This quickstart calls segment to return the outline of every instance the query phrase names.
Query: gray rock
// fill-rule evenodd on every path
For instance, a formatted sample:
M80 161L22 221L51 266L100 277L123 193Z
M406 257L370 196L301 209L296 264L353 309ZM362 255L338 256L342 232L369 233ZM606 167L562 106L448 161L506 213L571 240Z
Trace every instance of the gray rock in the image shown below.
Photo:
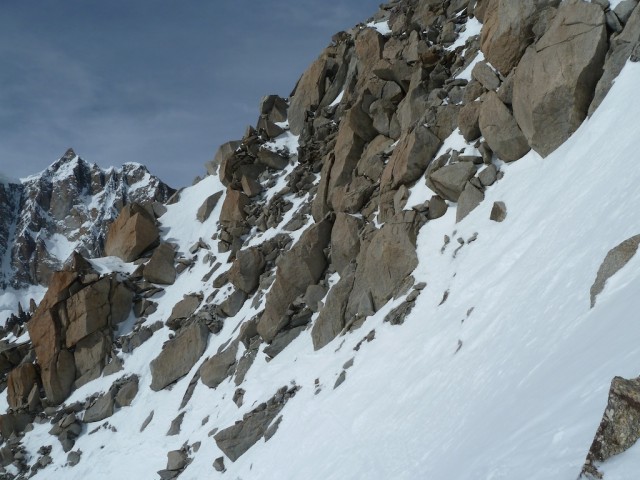
M341 272L350 262L356 258L360 248L359 232L363 222L361 219L345 213L337 213L331 235L331 263L336 272Z
M497 179L497 175L498 171L494 164L489 165L483 170L478 174L478 178L483 186L486 187L493 185Z
M223 472L227 470L226 469L224 463L224 457L217 457L213 463L213 465L214 469L219 472Z
M251 247L239 250L229 271L228 276L229 281L237 288L248 294L252 293L258 287L260 275L264 272L265 260L263 255L257 247Z
M601 422L587 456L583 470L583 474L588 478L603 478L598 470L597 464L605 461L614 456L626 451L640 439L640 378L628 380L620 377L615 377L612 381L609 393L608 402Z
M531 150L526 139L508 108L503 104L494 92L489 92L484 98L479 115L479 126L481 132L489 146L497 155L501 159L508 162L518 160Z
M341 271L341 277L337 284L333 286L328 295L326 303L320 312L312 328L311 335L313 342L314 350L321 349L339 335L342 330L345 326L345 313L349 298L352 291L355 279L356 269L355 263L350 263Z
M346 379L346 372L344 369L337 378L333 388L334 390L340 386Z
M468 103L461 108L458 115L458 126L464 138L469 142L473 141L480 137L481 133L479 123L479 118L481 103L476 101Z
M469 182L468 181L458 201L458 205L456 213L456 223L461 221L464 218L484 200L484 193L478 189Z
M67 465L72 467L76 465L80 462L82 453L81 451L70 451L67 456Z
M532 148L545 157L563 143L579 126L586 116L597 83L601 76L607 47L606 25L602 9L598 5L582 2L561 5L549 29L537 43L527 50L516 70L514 79L513 110L517 122Z
M130 406L133 400L138 392L139 387L138 376L132 376L128 381L121 386L117 393L115 397L115 404L119 407Z
M167 322L168 323L178 319L185 319L191 317L196 310L200 305L202 301L202 294L190 294L184 296L182 300L175 304Z
M114 397L111 391L110 391L98 397L86 411L82 420L85 423L91 423L100 421L113 415L115 406L114 401Z
M170 425L170 427L166 434L168 436L174 436L179 434L181 430L181 426L184 418L185 412L181 412L177 417L173 419Z
M199 323L193 323L164 345L163 349L157 357L150 363L150 367L152 376L151 389L155 391L159 391L188 373L202 355L206 347L209 333L208 327Z
M474 175L476 171L476 167L471 162L461 162L449 165L441 168L430 174L429 179L433 190L445 199L452 201L457 202L466 184Z
M183 469L187 464L188 457L186 453L182 450L175 450L167 453L167 470L175 471Z
M196 214L197 220L202 223L206 221L209 217L214 208L216 207L221 197L223 192L219 191L214 194L209 196L205 200L199 208Z
M634 10L638 4L638 0L623 0L615 7L613 11L619 20L622 24L626 24L630 18Z
M281 170L285 168L289 162L288 158L286 158L278 153L277 153L265 148L261 148L258 152L257 158L259 162L273 169L277 170Z
M236 424L220 431L214 437L217 445L225 454L230 460L234 462L254 445L259 440L265 435L270 425L280 412L288 399L295 394L295 390L288 390L284 387L279 393L267 402L260 405L244 416L242 420L235 423Z
M492 91L496 91L500 86L500 80L497 75L487 63L488 62L477 62L472 71L472 77L476 79L486 90Z
M224 350L216 354L204 362L200 368L200 372L202 383L211 388L216 388L225 379L230 375L231 367L236 363L236 359L238 348L238 342L234 341Z
M175 262L174 264L175 253L174 248L170 245L166 243L162 243L154 252L150 260L145 266L143 273L144 279L151 283L167 285L174 284L176 276Z
M266 347L263 351L268 357L273 358L280 353L294 340L306 329L306 325L279 332L273 340L270 345Z
M624 241L609 251L599 268L594 282L590 290L591 308L593 308L596 302L596 298L603 290L608 279L614 275L627 264L636 253L640 242L640 235L636 235Z
M502 222L506 219L507 213L506 206L504 202L499 201L494 203L490 215L490 220L497 222Z
M310 285L307 289L305 293L304 300L307 305L312 312L317 312L320 307L320 303L325 296L327 292L326 288L320 285Z
M228 296L220 305L222 312L229 317L235 316L241 309L245 302L247 298L247 293L241 290L236 290Z
M428 128L423 126L417 126L416 128L401 139L390 158L388 163L383 172L380 180L381 188L383 192L395 189L399 186L408 184L420 178L430 163L442 144L441 140Z
M444 199L438 195L433 195L429 201L429 208L427 214L427 218L430 220L434 220L439 218L445 215L448 209L448 205Z
M362 318L379 310L394 294L401 284L417 265L418 261L415 249L417 234L424 221L416 211L403 211L387 221L383 227L373 235L368 247L362 249L357 261L356 277L345 313L345 317L350 323L352 319ZM379 273L385 271L385 276Z

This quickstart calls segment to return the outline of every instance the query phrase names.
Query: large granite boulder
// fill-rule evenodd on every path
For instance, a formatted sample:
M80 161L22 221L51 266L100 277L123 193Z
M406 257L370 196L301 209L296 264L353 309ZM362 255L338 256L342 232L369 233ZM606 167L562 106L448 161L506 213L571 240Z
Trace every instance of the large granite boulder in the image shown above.
M135 203L124 206L119 215L109 228L107 235L104 249L107 256L116 256L127 262L133 261L157 242L159 238L159 232L152 215L143 207Z
M174 283L177 274L175 266L175 252L174 247L167 243L161 243L154 251L148 263L144 266L143 275L144 279L151 283L169 285Z
M596 4L577 2L561 5L549 29L536 44L527 50L516 70L514 80L513 103L514 116L531 147L543 156L547 156L565 141L580 125L586 116L597 83L601 76L607 47L607 37L605 17L601 7Z
M526 49L531 43L534 37L533 28L542 10L546 8L559 6L560 0L489 0L483 13L484 24L481 36L481 48L488 61L504 75L508 74L511 69L516 66Z
M529 152L530 147L526 139L510 111L499 98L495 92L490 92L485 95L479 114L479 127L481 132L490 148L502 160L509 162L519 159Z

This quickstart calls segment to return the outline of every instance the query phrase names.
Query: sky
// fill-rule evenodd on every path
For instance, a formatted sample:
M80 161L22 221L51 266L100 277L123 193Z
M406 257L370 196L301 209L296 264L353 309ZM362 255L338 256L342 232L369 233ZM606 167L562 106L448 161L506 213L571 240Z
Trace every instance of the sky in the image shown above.
M106 167L132 161L142 163L174 188L189 185L196 176L205 174L204 163L213 158L219 144L242 137L246 126L256 124L261 96L273 93L287 97L301 74L329 43L333 34L367 19L376 12L380 0L204 0L179 2L174 0L42 0L38 2L3 2L0 12L0 173L18 179L43 170L71 147L84 159Z

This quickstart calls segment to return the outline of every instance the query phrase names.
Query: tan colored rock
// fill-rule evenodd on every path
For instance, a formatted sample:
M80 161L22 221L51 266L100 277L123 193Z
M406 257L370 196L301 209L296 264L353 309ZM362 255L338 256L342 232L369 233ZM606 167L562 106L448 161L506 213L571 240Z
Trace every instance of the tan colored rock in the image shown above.
M318 106L325 93L325 81L327 70L327 53L323 52L302 75L297 84L291 99L288 114L290 129L293 134L298 135L302 132L306 115L306 111L312 108L313 105Z
M547 156L565 141L580 125L586 116L597 82L601 76L607 47L607 37L604 13L599 5L582 2L561 5L549 29L537 43L527 50L516 70L514 79L513 110L517 122L532 148L543 156Z
M470 162L459 162L454 164L444 166L429 175L430 185L436 193L445 199L452 201L457 202L468 180L474 176L476 169L474 165Z
M110 279L105 277L97 282L87 286L71 297L66 303L66 307L68 319L68 324L66 329L65 346L72 347L81 339L96 331L106 327L109 323L111 311L109 297L111 287L111 283Z
M79 341L76 345L74 353L74 360L76 368L76 377L79 378L89 374L85 381L96 378L99 376L110 352L112 343L110 333L102 331L96 331Z
M456 222L460 222L464 218L480 204L484 199L484 193L468 181L458 200L458 204L456 212Z
M222 207L219 220L222 226L231 227L243 224L246 218L246 213L244 209L249 203L248 197L242 192L228 188L225 197Z
M621 269L634 257L640 245L640 235L636 235L622 242L608 252L600 266L597 273L596 278L590 290L591 308L595 306L597 296L604 290L607 280L617 273Z
M226 378L230 375L230 368L236 363L236 359L238 348L238 342L234 341L224 350L216 354L202 364L200 371L201 379L204 384L211 388L215 388Z
M296 244L287 252L282 255L277 265L276 278L267 296L265 309L257 325L258 332L265 341L271 342L278 332L286 326L289 320L286 315L289 306L297 297L304 294L308 286L317 283L326 269L327 261L324 250L329 245L333 221L331 218L326 218L307 229Z
M241 142L239 141L231 141L227 142L220 146L213 160L212 160L205 165L209 175L215 175L218 171L219 166L229 158L233 156L236 149L240 146Z
M174 247L167 243L162 243L155 249L151 258L144 268L143 274L143 278L149 282L164 285L170 285L174 283L177 275L175 265L175 252Z
M481 136L481 133L479 125L479 118L481 103L474 101L468 103L461 108L458 115L458 126L463 136L468 142L472 142Z
M68 350L63 349L57 353L50 359L48 363L40 363L41 367L41 375L43 386L47 399L51 404L56 405L60 404L68 397L72 390L74 381L76 377L74 357Z
M530 151L530 147L525 137L510 111L500 100L495 92L490 92L485 95L479 114L479 128L487 143L491 149L500 159L508 162L517 160L521 158Z
M18 366L9 373L7 381L7 387L8 403L10 408L17 409L22 407L28 405L28 398L34 386L36 386L39 379L37 371L34 365L30 363L26 363Z
M105 244L105 255L110 256L117 256L126 262L130 262L136 259L143 253L156 243L159 237L159 232L154 219L142 206L134 203L126 205L121 211L117 219L113 222L109 228Z
M423 174L442 144L440 140L429 128L422 126L417 126L414 130L404 136L396 147L387 164L382 174L380 182L382 191L387 191L398 188L398 186L408 184L420 178Z
M197 220L203 223L208 219L210 215L213 210L217 205L220 198L223 192L219 191L207 197L203 203L199 208L196 215Z
M484 23L481 36L481 48L487 60L505 76L516 66L527 48L533 40L533 27L541 10L559 5L560 0L530 0L526 1L514 0L488 0L486 9L483 13Z

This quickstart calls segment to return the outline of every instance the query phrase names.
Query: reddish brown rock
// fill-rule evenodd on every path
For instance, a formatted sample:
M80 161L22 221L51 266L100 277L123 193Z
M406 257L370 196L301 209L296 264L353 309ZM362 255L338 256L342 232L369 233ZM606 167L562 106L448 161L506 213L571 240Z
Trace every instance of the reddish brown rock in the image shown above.
M127 205L123 208L115 222L110 226L105 243L105 254L108 256L116 256L127 262L133 261L153 245L159 239L159 233L153 217L141 206L135 203Z

